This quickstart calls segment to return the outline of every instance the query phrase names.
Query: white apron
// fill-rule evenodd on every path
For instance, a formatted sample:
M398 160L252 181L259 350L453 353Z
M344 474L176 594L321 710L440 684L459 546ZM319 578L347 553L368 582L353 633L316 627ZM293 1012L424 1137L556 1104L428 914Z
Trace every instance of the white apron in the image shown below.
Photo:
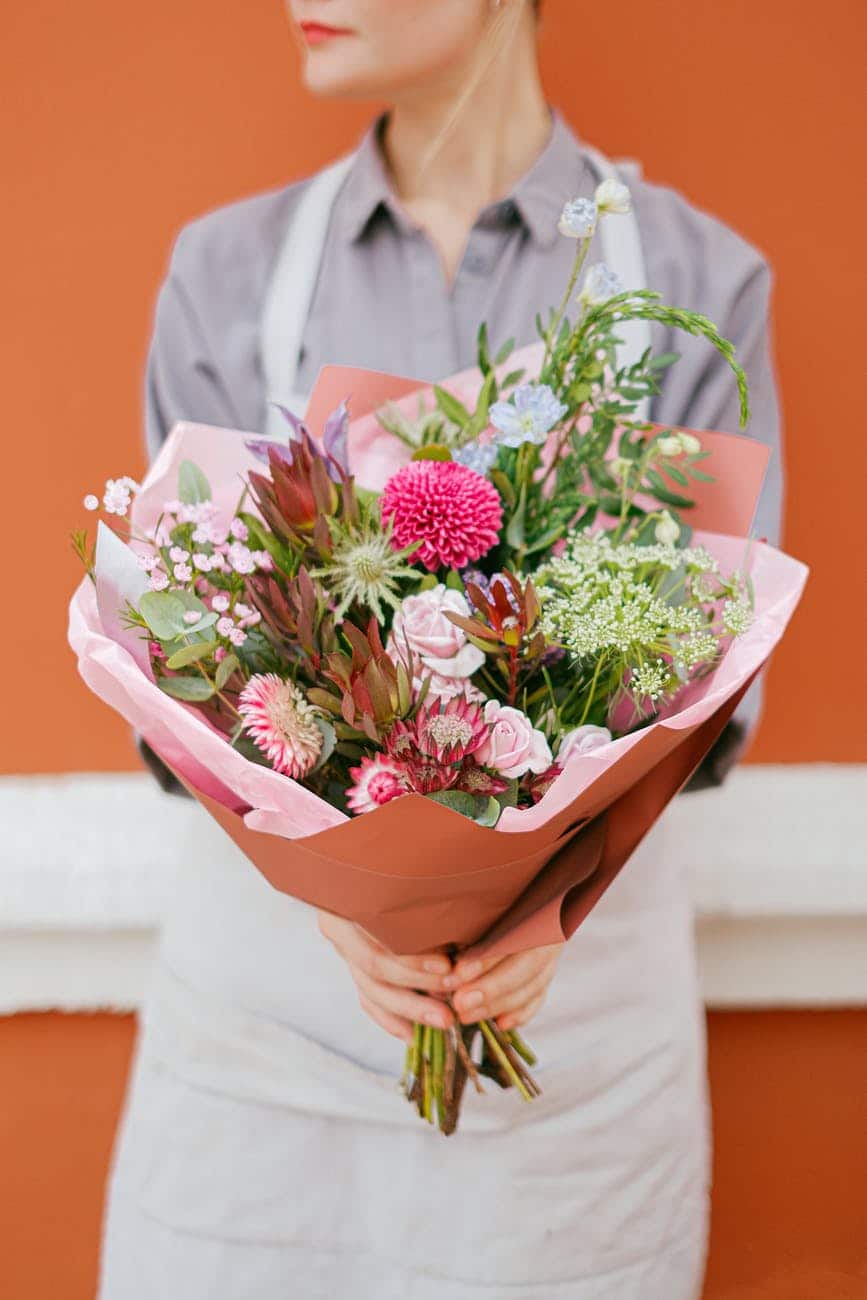
M196 827L197 853L176 844L177 886L146 1006L110 1186L99 1300L516 1300L698 1300L706 1247L708 1159L703 1016L697 993L691 915L685 882L665 851L665 824L657 827L565 950L545 1005L526 1032L538 1054L543 1097L530 1105L492 1085L481 1099L467 1090L459 1133L448 1140L423 1124L397 1092L404 1048L363 1015L347 967L318 933L314 909L272 890L203 811ZM279 260L264 314L262 346L269 396L303 412L307 396L294 391L294 367L319 264L328 214L349 160L342 159L308 186ZM636 223L619 218L603 224L606 260L631 288L644 283ZM203 859L203 840L211 860L206 870L188 866ZM610 164L593 154L600 175L611 174ZM285 436L282 419L268 430Z

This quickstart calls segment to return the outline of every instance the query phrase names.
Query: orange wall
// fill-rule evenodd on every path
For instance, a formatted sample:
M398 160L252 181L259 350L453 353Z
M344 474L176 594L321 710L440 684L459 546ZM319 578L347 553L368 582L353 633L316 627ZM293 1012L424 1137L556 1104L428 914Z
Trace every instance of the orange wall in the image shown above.
M371 107L315 104L301 91L280 0L156 0L138 7L107 0L31 0L4 7L2 47L4 197L0 209L3 245L11 255L3 281L4 455L7 513L22 577L4 606L17 631L3 675L7 688L0 771L130 768L137 764L125 726L86 694L63 643L65 601L78 573L65 534L84 521L80 498L110 475L141 470L140 381L154 295L177 226L203 209L308 172L353 141ZM863 405L863 304L853 285L863 268L864 169L860 164L867 7L855 0L753 0L590 3L547 0L543 46L547 88L581 133L610 152L641 157L649 177L674 185L733 224L771 255L777 269L778 349L789 439L788 547L814 567L810 591L774 666L766 722L752 757L765 761L852 760L865 758L865 696L848 699L842 721L816 672L819 655L833 664L864 636L863 613L843 610L853 591L842 562L859 553L867 456L860 425ZM26 654L28 689L14 689Z
M713 1014L709 1018L710 1069L714 1103L715 1178L710 1258L704 1300L864 1300L867 1295L867 1202L863 1194L867 1149L863 1102L867 1089L867 1063L862 1049L867 1031L867 1011L854 1012ZM4 1174L0 1182L0 1294L22 1300L92 1300L97 1263L103 1186L134 1033L132 1017L51 1015L0 1017L0 1060L4 1061L0 1138Z

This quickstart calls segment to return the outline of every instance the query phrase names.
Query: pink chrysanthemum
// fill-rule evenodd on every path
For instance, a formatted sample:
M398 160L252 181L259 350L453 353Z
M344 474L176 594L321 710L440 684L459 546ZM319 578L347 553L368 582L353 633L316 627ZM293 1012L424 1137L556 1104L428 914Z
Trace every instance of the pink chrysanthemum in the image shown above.
M316 721L317 712L294 683L281 679L275 672L252 676L240 695L238 710L244 720L244 729L267 757L275 769L297 779L305 775L315 766L322 749L324 736Z
M381 499L381 514L383 522L391 519L393 544L398 549L419 542L423 543L411 557L432 572L442 565L458 569L479 559L496 544L502 521L502 509L499 494L491 483L471 469L452 461L419 460L410 463L387 481Z
M406 794L408 790L403 765L385 755L377 753L373 758L365 756L358 767L349 768L355 783L347 792L347 804L352 812L358 814L369 812L399 796Z

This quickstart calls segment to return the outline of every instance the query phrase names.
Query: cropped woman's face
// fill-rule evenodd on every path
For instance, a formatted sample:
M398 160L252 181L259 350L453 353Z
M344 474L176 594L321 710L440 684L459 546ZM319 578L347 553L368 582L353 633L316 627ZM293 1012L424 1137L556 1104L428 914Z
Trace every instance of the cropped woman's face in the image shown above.
M431 79L435 80L466 67L478 49L491 15L491 0L287 0L294 33L304 51L304 82L314 94L333 97L392 99L411 94Z

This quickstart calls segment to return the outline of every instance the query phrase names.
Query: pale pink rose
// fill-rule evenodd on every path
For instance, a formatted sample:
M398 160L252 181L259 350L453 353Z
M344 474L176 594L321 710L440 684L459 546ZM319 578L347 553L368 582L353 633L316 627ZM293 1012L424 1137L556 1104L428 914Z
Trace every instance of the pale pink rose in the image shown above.
M422 676L432 672L438 678L467 679L484 663L484 653L470 643L464 631L449 620L447 610L470 618L472 612L463 594L442 584L438 584L433 588L408 597L402 602L394 617L390 641L390 652L405 660L407 649L412 657L413 676Z
M508 779L518 778L530 771L538 775L548 769L553 761L548 741L542 732L534 728L528 717L518 709L489 699L484 708L484 720L490 727L490 734L473 756L478 764L492 768Z
M577 753L583 754L591 752L610 742L612 738L611 732L607 728L589 724L585 724L570 731L562 737L558 751L557 762L561 767L565 765L571 756Z

